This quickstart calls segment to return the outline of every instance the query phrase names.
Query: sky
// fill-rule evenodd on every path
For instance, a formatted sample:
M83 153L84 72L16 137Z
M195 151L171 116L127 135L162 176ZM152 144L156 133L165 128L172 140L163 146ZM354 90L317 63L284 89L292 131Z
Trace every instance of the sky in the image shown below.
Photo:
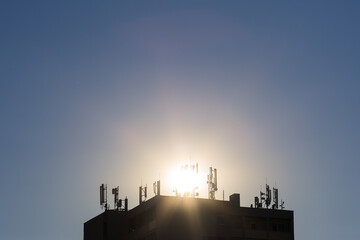
M217 199L221 199L224 190L226 200L231 193L240 193L242 206L249 206L266 183L279 188L279 195L285 202L285 208L294 211L295 239L360 239L356 224L360 213L358 192L360 160L360 96L359 67L360 45L359 15L360 5L358 1L126 1L4 1L0 3L0 227L0 239L83 239L83 222L102 212L99 205L99 185L106 182L109 189L119 185L121 198L128 197L130 209L138 205L138 186L147 184L152 198L152 182L161 179L163 195L173 195L170 179L173 169L184 163L199 163L199 171L204 180L199 187L200 197L207 198L206 175L210 166L217 168L219 177Z

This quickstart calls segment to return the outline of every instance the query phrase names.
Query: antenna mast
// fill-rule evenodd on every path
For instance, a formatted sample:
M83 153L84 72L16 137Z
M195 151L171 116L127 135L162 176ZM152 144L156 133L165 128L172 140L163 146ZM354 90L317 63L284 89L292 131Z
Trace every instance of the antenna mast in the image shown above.
M116 186L118 187L112 189L112 193L114 196L114 209L117 209L118 210L120 206L119 205L120 201L119 203L119 186Z
M284 202L285 201L281 200L279 205L279 192L278 188L274 187L273 188L273 200L272 197L270 188L268 184L266 184L266 191L265 193L261 191L260 192L260 197L255 196L255 208L263 208L263 202L267 209L268 208L271 206L272 209L279 209L284 209ZM271 205L272 201L274 203Z
M160 180L159 180L153 183L153 191L155 195L155 196L159 196L160 194Z
M274 194L273 199L273 203L272 208L274 209L278 209L279 205L278 196L278 190L277 188L273 188L273 196Z
M181 166L181 170L180 175L181 180L180 184L185 183L186 183L193 180L190 179L197 177L199 171L198 168L198 163L194 164L186 164ZM190 197L195 198L199 196L199 190L198 186L186 186L185 190L181 188L179 192L176 186L174 190L173 191L177 197ZM187 185L189 184L184 184Z
M270 188L268 184L266 184L266 197L265 202L267 209L271 204L271 192Z
M209 175L207 176L208 190L208 198L214 200L215 200L215 192L218 190L217 185L217 170L215 167L213 170L211 166L209 169Z
M140 186L139 189L139 205L140 205L144 202L146 201L147 197L147 185L144 187Z
M107 198L107 184L101 184L100 189L100 202L101 208L105 208L106 211L108 209Z

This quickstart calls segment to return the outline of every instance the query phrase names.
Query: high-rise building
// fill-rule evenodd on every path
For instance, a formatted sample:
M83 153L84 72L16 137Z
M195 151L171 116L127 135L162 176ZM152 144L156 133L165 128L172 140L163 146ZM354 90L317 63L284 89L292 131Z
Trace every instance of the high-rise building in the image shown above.
M142 203L129 211L107 210L94 218L84 223L84 240L118 240L122 239L147 240L257 240L294 240L294 230L293 211L276 209L245 207L240 206L240 194L234 194L230 196L230 201L182 197L164 196L158 195Z

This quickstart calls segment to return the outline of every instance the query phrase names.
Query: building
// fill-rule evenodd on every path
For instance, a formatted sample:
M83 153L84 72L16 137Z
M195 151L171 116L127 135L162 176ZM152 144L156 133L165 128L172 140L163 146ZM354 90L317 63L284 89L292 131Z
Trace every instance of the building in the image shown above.
M162 196L158 195L146 201L129 211L107 210L94 218L84 223L84 240L118 240L122 239L147 240L182 240L186 239L207 240L294 240L294 230L293 211L274 209L258 208L240 207L240 194L234 194L230 196L230 201L224 201L205 199L168 196Z

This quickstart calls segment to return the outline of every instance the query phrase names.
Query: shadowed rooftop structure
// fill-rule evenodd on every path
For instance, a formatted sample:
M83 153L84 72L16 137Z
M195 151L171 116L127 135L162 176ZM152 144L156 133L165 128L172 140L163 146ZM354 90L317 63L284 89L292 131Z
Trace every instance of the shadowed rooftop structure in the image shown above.
M225 201L205 199L168 196L162 196L158 195L146 201L129 211L107 210L94 218L84 223L84 240L108 240L123 239L146 240L175 240L179 239L214 240L258 240L262 239L275 240L294 240L294 232L293 211L275 209L240 207L240 194L234 194L230 196L230 201Z

